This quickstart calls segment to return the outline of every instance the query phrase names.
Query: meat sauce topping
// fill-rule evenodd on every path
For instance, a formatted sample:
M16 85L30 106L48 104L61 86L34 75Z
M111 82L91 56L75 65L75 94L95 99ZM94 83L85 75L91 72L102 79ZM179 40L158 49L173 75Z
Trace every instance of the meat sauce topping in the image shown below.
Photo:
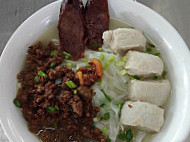
M92 66L86 67L82 67L78 69L76 73L71 69L66 66L62 65L64 59L70 57L68 53L62 52L60 48L54 42L50 42L48 46L44 46L40 43L39 43L28 48L26 64L23 70L17 76L18 80L21 85L19 89L17 94L16 99L19 103L24 116L28 123L29 130L34 133L44 142L81 142L87 140L92 140L100 142L106 142L105 138L101 131L96 127L94 125L93 120L96 116L100 109L92 104L92 97L96 94L90 87L103 76L101 63L99 63L97 59L92 59L92 62L88 63Z

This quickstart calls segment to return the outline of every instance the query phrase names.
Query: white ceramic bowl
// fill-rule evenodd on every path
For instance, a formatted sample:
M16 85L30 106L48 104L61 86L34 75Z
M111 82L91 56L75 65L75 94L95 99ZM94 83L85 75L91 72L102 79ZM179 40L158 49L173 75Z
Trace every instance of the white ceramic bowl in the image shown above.
M169 73L169 77L171 81L173 89L173 92L171 96L165 118L165 123L160 133L156 135L152 141L155 142L184 142L190 130L190 75L190 56L188 48L178 33L168 22L155 12L143 5L134 1L124 0L109 0L109 6L110 16L124 21L145 32L157 46L159 46ZM25 59L25 54L27 50L27 47L37 40L41 34L53 25L55 25L58 21L59 12L61 1L57 1L43 8L34 14L21 25L12 36L7 44L0 61L0 115L1 123L10 141L11 142L40 142L33 134L29 132L25 121L20 110L15 107L12 102L16 95L17 91L16 85L17 81L16 77L22 66Z

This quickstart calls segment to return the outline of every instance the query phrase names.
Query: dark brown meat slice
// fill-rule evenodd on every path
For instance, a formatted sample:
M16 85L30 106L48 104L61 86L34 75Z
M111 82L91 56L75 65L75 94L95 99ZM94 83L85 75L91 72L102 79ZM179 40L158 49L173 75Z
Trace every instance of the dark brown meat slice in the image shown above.
M84 8L83 4L81 0L63 0L62 6L61 6L59 22L58 26L60 43L63 50L67 52L72 55L72 59L75 60L76 60L83 57L84 55L86 37L85 34L86 32L85 27L84 12Z
M92 49L94 50L96 50L99 49L97 48L102 46L103 42L102 38L103 32L109 29L109 17L108 4L107 0L88 0L88 1L85 8L85 17L86 25L88 36L87 47Z

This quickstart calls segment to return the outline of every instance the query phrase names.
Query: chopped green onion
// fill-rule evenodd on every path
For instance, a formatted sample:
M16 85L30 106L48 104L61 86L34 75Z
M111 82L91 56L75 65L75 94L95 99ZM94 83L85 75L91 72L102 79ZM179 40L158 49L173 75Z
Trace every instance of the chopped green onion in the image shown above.
M118 109L121 110L124 104L125 103L121 103L117 105Z
M148 46L155 48L155 45L150 42L147 42Z
M103 68L104 71L107 70L108 66L109 68L110 62L105 62L105 64Z
M53 125L55 128L57 126L57 122L54 122Z
M39 76L47 78L48 77L47 74L46 75L43 71L39 71L38 74Z
M133 134L131 129L130 129L126 131L126 140L129 142L133 139Z
M100 56L100 60L103 61L105 57L104 54L101 54Z
M57 53L57 51L51 51L50 56L55 56Z
M157 56L160 56L160 53L158 52L153 55Z
M121 70L120 73L121 75L125 75L127 72L127 70L125 69Z
M124 66L125 62L121 61L118 61L114 64L118 67Z
M55 68L56 62L52 62L50 65L51 68Z
M106 120L110 119L110 113L109 112L104 114L104 119Z
M93 65L88 64L84 67L89 68L93 67L91 66Z
M16 107L20 107L21 105L21 103L19 102L20 101L15 98L13 101L13 102Z
M55 106L55 109L59 111L59 107L57 106Z
M139 78L136 74L134 77L133 75L134 79L140 80L140 76Z
M72 65L72 63L71 62L67 62L67 67L71 67Z
M55 111L57 109L55 107L51 106L50 105L47 109L47 111L51 113Z
M122 132L121 131L118 135L118 138L123 141L127 140L126 139L126 134Z
M76 95L77 94L77 90L76 89L72 92Z
M65 59L69 60L71 58L71 54L67 53L68 52L63 52L65 55Z
M103 48L99 47L101 48L98 48L99 51L103 51Z
M114 56L112 56L108 58L108 62L110 63L114 61L116 57Z
M148 52L151 52L152 50L152 48L146 48L147 53Z
M108 136L106 139L106 142L111 142L111 140Z
M158 76L154 76L153 79L153 80L157 80L158 78Z
M90 126L91 129L94 129L96 127L94 123L93 125Z
M93 122L97 123L98 122L100 121L99 118L95 117L94 119L93 117Z
M102 132L105 136L107 129L106 127L105 127L102 128Z
M77 70L81 67L77 65L76 67L76 71Z
M72 81L67 81L65 82L68 87L72 89L77 87L77 85Z
M88 58L84 58L83 61L85 63L87 63L88 62Z
M98 48L98 44L94 44L93 43L92 48L97 49Z
M133 134L131 129L130 129L125 132L120 132L118 135L118 137L120 140L130 142L133 138Z
M117 105L117 106L119 110L119 118L121 115L121 110L123 107L124 103L121 103Z
M105 103L101 104L100 103L100 107L104 107L105 105Z
M122 57L121 59L124 63L125 61L126 63L127 59L126 57Z
M162 77L165 78L167 73L165 70L164 70L162 74Z
M38 76L35 76L34 80L35 82L39 82L40 80Z
M105 98L110 102L112 101L111 97L107 95L103 89L99 90L104 94Z

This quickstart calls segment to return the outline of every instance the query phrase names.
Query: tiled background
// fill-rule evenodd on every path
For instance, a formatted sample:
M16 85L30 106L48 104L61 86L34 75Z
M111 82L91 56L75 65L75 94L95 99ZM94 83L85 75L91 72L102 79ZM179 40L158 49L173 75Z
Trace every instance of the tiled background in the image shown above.
M5 45L12 34L21 23L33 13L42 7L46 5L55 0L0 0L0 56L5 46ZM177 30L183 38L189 47L190 47L190 0L136 0L144 4L153 9L159 13L169 21ZM8 141L1 128L0 126L0 142L8 142ZM186 142L190 142L190 137L189 137Z

